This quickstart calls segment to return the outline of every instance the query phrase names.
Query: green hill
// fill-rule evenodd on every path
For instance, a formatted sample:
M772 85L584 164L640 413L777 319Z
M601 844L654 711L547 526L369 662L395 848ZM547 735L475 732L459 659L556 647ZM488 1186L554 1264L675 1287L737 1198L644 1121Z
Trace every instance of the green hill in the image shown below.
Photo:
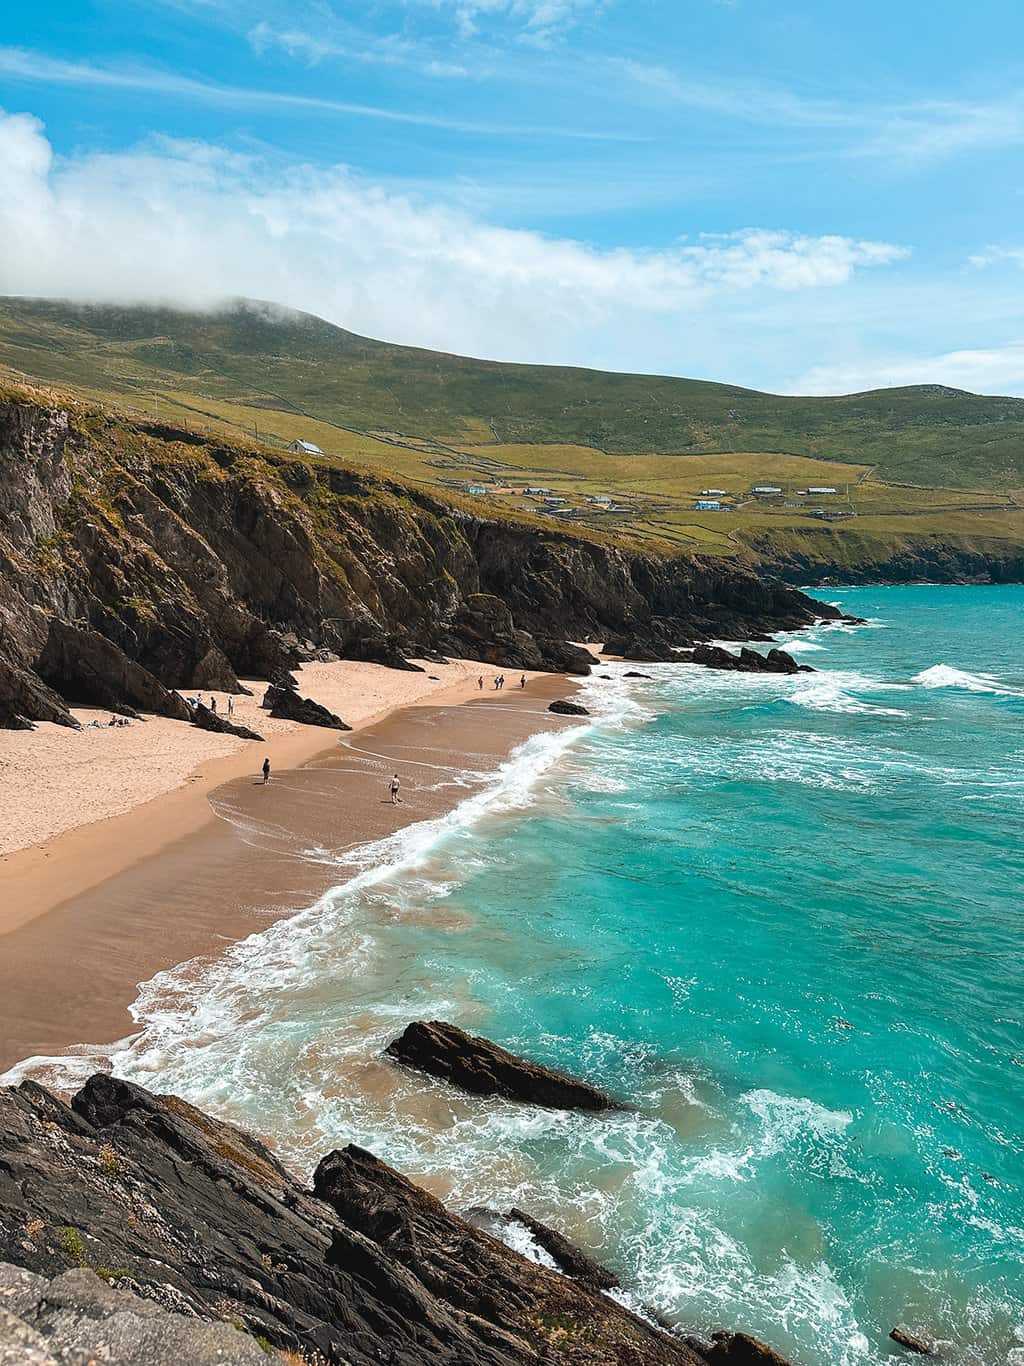
M299 438L315 443L330 458L370 465L424 483L466 491L520 512L532 511L617 535L663 542L667 547L816 561L819 547L844 541L856 559L878 561L902 538L941 537L948 541L1024 542L1024 398L984 397L932 384L836 397L783 397L705 381L484 361L369 340L306 314L248 300L209 314L138 305L83 305L60 301L0 298L0 367L161 421L252 437L277 448ZM694 506L705 487L725 490L725 510L704 511ZM524 489L540 485L563 502L550 505ZM754 494L758 484L780 489L775 495Z

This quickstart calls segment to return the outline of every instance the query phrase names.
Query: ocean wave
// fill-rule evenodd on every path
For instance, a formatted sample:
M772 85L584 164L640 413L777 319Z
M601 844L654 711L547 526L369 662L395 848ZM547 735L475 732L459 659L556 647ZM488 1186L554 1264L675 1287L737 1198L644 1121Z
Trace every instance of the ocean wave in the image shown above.
M999 680L988 674L967 672L945 664L938 664L927 669L913 677L912 682L927 689L955 688L976 693L985 693L1005 696L1024 697L1024 691L1005 687L1001 685Z
M801 682L786 699L790 704L815 711L900 717L909 714L901 709L883 707L852 695L848 689L860 686L871 690L886 689L892 686L873 682L855 675L843 674L815 674L812 681Z

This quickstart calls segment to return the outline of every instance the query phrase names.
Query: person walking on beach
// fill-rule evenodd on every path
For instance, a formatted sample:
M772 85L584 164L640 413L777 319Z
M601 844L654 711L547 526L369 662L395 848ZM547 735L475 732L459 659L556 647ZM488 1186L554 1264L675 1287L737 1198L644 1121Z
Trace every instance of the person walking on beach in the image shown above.
M399 804L401 800L400 795L400 782L399 775L395 772L390 784L390 791L391 803L395 805Z
M524 673L520 680L520 686L521 690L525 689L526 683L526 677Z
M233 697L229 695L227 701L227 713L229 718L233 716L234 708Z
M484 680L481 674L478 679L478 686L480 690L483 690L484 684Z
M216 714L217 710L217 705L215 696L211 693L210 705L210 709L213 714Z
M262 776L263 784L265 785L269 783L271 770L271 762L270 762L269 756L264 758L262 769Z

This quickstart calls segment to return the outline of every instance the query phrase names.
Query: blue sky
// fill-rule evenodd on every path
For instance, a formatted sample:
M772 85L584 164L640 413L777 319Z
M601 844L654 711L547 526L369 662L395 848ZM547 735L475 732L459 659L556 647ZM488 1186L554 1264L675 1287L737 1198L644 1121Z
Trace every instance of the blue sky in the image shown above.
M1024 393L1024 173L1024 10L1018 2L713 0L142 0L52 0L4 15L0 59L0 291L206 304L240 293L307 309L369 335L487 356L688 374L779 390L825 392L931 380L984 391Z

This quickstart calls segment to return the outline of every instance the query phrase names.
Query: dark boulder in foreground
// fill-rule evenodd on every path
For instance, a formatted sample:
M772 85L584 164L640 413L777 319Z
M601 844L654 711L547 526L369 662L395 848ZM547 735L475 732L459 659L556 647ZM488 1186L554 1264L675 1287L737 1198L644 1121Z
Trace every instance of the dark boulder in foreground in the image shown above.
M202 1352L232 1324L226 1361L248 1366L257 1342L333 1366L685 1366L705 1366L706 1360L678 1337L660 1331L587 1284L538 1265L446 1210L439 1201L366 1152L352 1146L324 1157L310 1192L259 1141L171 1096L159 1097L131 1084L97 1073L68 1106L32 1082L0 1090L0 1262L11 1262L49 1281L46 1290L29 1277L17 1292L0 1300L0 1361L11 1316L46 1337L58 1315L40 1304L40 1293L52 1298L68 1331L83 1332L74 1366L93 1358L121 1366L172 1366L208 1360ZM143 1332L147 1323L162 1324L143 1351L125 1353L111 1339L114 1332ZM148 1303L141 1305L97 1283L84 1267ZM104 1326L107 1356L83 1315ZM171 1323L164 1311L189 1318Z
M589 716L590 714L588 710L580 704L564 700L557 700L550 703L548 707L549 712L562 715L579 716Z
M289 687L272 684L267 690L261 705L272 717L294 721L302 724L348 731L352 728L327 708L311 699L300 696L297 691Z
M488 1096L495 1095L525 1103L560 1109L598 1111L622 1108L620 1104L602 1091L569 1076L521 1058L484 1038L472 1035L446 1022L412 1022L400 1037L387 1046L386 1053L404 1065L446 1081L470 1093Z
M922 1355L934 1355L934 1349L932 1345L922 1337L912 1334L901 1328L897 1327L892 1329L889 1336L895 1342L906 1349Z
M738 655L718 646L702 644L695 647L688 657L692 663L716 670L758 673L792 674L815 671L808 666L798 665L791 655L784 651L776 648L763 655L747 647L742 647Z

